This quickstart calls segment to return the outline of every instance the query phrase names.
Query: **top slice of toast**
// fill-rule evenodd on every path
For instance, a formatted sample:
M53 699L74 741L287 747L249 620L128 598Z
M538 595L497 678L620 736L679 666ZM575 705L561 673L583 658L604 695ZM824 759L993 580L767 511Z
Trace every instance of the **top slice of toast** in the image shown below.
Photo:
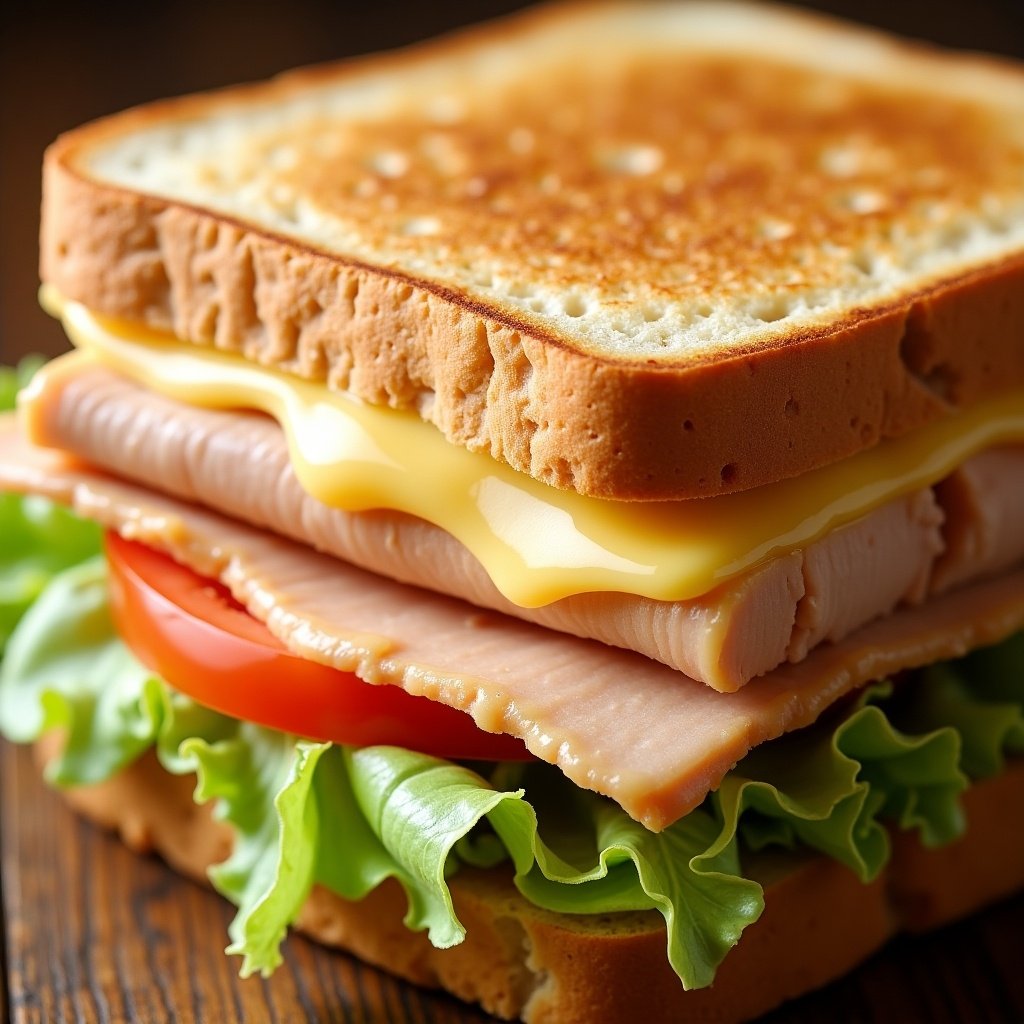
M47 154L42 239L43 279L100 312L170 328L186 340L240 352L375 402L417 409L455 442L480 449L556 486L623 499L684 498L744 489L809 470L1024 381L1024 71L1010 64L930 50L805 14L753 3L561 4L399 53L291 73L268 83L149 105L63 135Z

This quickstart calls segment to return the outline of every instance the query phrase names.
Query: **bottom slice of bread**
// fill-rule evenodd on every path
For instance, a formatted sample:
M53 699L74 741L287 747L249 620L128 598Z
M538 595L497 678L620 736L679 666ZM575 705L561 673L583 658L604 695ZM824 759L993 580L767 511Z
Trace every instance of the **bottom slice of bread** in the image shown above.
M629 1020L738 1022L752 1019L783 1002L844 975L901 929L924 930L954 919L1024 885L1024 820L1006 812L1024 801L1024 761L1016 761L1000 777L973 786L964 797L969 830L962 840L938 850L925 850L912 835L895 835L892 861L880 879L864 886L843 865L819 856L768 858L759 862L756 874L765 887L766 910L722 965L712 988L686 993L667 964L662 919L655 913L578 916L546 912L524 901L503 869L461 871L450 881L456 909L467 930L466 942L450 950L436 950L422 934L408 932L401 922L407 905L398 884L390 881L359 903L348 902L321 888L313 889L296 927L325 944L341 948L422 986L440 987L499 1016L539 1024L602 1024ZM168 775L149 754L106 783L65 791L70 804L93 820L117 831L132 849L157 852L183 874L205 881L207 867L228 855L232 840L230 827L211 818L210 807L193 803L191 778ZM43 762L55 748L52 737L38 747Z

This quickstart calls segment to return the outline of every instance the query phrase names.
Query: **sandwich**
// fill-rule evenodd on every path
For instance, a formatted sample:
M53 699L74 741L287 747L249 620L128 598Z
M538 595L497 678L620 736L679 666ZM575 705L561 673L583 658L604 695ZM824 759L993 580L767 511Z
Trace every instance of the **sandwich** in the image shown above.
M695 2L556 6L395 55L285 74L271 82L142 107L67 133L46 153L41 241L42 304L62 321L75 350L34 372L0 433L5 591L0 727L10 740L36 743L48 776L81 811L215 887L238 906L227 945L244 974L273 972L291 926L420 984L440 986L502 1018L531 1021L748 1020L847 971L901 929L930 929L1024 885L1024 203L1024 72L993 60L934 52L769 5Z

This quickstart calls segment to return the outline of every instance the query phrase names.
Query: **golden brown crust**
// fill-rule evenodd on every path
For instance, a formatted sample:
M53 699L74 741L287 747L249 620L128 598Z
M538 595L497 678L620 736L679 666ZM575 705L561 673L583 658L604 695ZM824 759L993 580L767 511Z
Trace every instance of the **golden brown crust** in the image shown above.
M606 103L581 127L552 129L543 118L551 88L543 73L516 86L510 109L472 110L453 138L469 170L366 171L384 156L414 152L431 127L407 112L360 125L359 139L332 160L330 181L315 170L320 129L287 138L303 154L297 171L281 172L277 184L309 190L321 208L377 240L372 254L286 238L287 222L244 224L230 214L104 182L86 167L89 150L123 133L266 97L285 100L326 82L358 82L362 74L412 72L517 34L524 38L607 9L585 5L582 10L554 8L407 53L286 75L269 84L152 105L62 136L47 154L41 254L43 278L103 314L138 319L353 392L368 401L418 409L448 436L559 487L624 499L691 497L751 488L852 454L1024 380L1016 328L1024 319L1024 255L1002 243L936 271L923 253L901 252L891 235L938 239L952 251L979 225L999 235L1018 190L1005 185L1024 155L1003 138L1010 116L978 105L970 89L995 82L1016 98L1024 80L1017 69L975 59L939 57L802 15L767 15L829 43L863 45L893 79L885 89L833 81L842 115L810 107L804 120L779 120L778 98L801 94L809 70L762 61L674 62L672 75L692 74L687 103L705 122L658 137L670 175L612 174L590 165L574 132L599 131L629 157L625 128L655 134L659 124L635 124L646 104L617 113ZM704 307L741 307L754 323L732 339L717 337L666 355L630 342L611 348L514 298L516 286L586 306L590 283L607 307L641 307L671 339L694 327ZM751 150L715 173L704 147L725 144L715 121L727 99ZM487 280L509 252L539 256L517 268L523 280L496 292L465 277L476 262ZM851 300L868 254L875 261L907 259L907 274ZM401 227L438 209L453 235L425 241ZM557 69L584 108L610 82ZM855 159L865 167L831 166L837 141L859 133L871 142ZM539 139L526 155L506 151L508 125L522 120ZM947 93L920 91L921 64L935 72L940 60L943 76L967 83ZM497 214L448 185L464 178L510 208ZM835 307L790 318L815 292L847 295ZM794 167L781 174L770 141L782 131ZM785 224L761 225L755 199L770 192L764 210L785 210ZM590 207L651 212L648 221L594 216ZM453 252L449 273L415 261L438 249ZM551 164L564 179L551 198L536 186ZM653 234L671 226L679 237L660 255L651 249ZM877 199L884 190L884 210L848 206L849 195ZM635 88L663 91L665 82L640 78ZM913 175L930 163L935 181ZM655 75L657 53L644 64Z
M405 899L396 883L388 882L360 903L350 903L318 887L302 911L297 927L326 944L343 948L418 984L441 987L506 1019L520 1017L532 1024L611 1024L620 1020L737 1022L751 1019L779 1004L842 975L883 944L901 926L917 929L936 926L1024 885L1024 829L1002 831L999 826L1024 787L1024 761L1017 761L998 779L973 786L964 797L969 828L966 838L940 851L924 851L915 840L898 835L894 860L883 877L865 887L847 869L825 858L810 857L793 869L765 868L766 910L722 965L713 988L684 993L666 961L664 928L658 915L637 913L588 917L561 915L535 908L521 898L501 871L462 871L451 883L456 909L469 934L464 944L442 952L431 947L425 936L404 930ZM66 791L76 809L120 834L136 850L155 849L180 871L202 882L207 867L226 853L231 831L192 803L191 779L167 775L149 754L107 783ZM41 761L54 752L54 739L39 746Z

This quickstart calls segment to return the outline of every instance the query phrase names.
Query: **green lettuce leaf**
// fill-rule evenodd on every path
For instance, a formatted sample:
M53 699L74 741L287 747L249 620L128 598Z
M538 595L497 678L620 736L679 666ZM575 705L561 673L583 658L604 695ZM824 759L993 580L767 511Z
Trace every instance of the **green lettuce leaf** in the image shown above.
M847 865L865 883L876 877L889 858L888 832L879 819L897 823L902 830L916 829L927 845L949 842L962 833L964 824L958 796L969 784L960 766L960 736L947 720L903 732L884 710L894 689L888 682L868 688L859 696L850 712L835 727L821 724L755 750L728 777L716 796L731 809L742 799L756 812L739 825L746 847L756 850L775 843L793 849L799 844L817 850ZM837 800L830 806L825 801L830 795Z
M523 791L503 792L491 788L484 779L468 768L395 747L345 749L343 763L358 811L379 844L378 864L384 864L383 855L389 857L388 873L400 881L410 901L405 924L415 930L426 929L432 943L442 949L462 942L466 932L456 916L445 877L452 848L486 816L493 823L518 820L528 828L533 811L521 803ZM343 893L357 899L358 891ZM515 807L502 806L511 801Z
M59 571L89 558L100 550L102 533L96 524L79 519L60 506L40 497L22 497L11 494L0 494L0 626L0 656L20 618L39 596L50 579Z
M319 835L319 807L313 795L314 773L318 763L331 744L310 742L240 722L235 734L212 744L198 737L185 740L178 749L183 759L192 759L198 780L195 796L199 802L216 799L216 817L233 825L236 838L230 857L209 870L213 885L240 908L229 928L231 942L226 952L243 956L242 977L257 971L267 975L281 963L280 945L312 887Z
M197 800L215 800L217 815L231 823L237 837L230 857L211 871L212 881L239 909L230 929L230 951L242 955L242 973L269 972L280 962L279 944L315 881L354 900L389 878L396 878L408 894L407 924L443 947L461 941L465 931L453 907L447 879L464 863L493 863L506 856L521 892L538 905L575 914L654 908L667 920L667 957L687 988L709 984L719 963L764 905L760 887L741 873L746 851L769 844L818 849L870 879L889 853L883 821L918 830L926 842L943 842L958 833L962 749L979 771L1020 749L1024 678L1020 640L949 667L957 681L951 698L927 671L895 688L880 685L812 727L767 745L745 759L703 806L661 833L650 833L609 801L578 789L548 765L500 765L487 777L467 767L388 746L355 750L305 741L208 711L174 691L139 665L115 637L107 606L103 560L93 559L57 575L17 626L0 672L0 731L26 742L55 727L65 731L68 745L49 770L55 782L71 785L101 780L152 747L169 771L197 774ZM968 720L963 734L953 723Z
M556 871L539 855L534 868L515 880L522 893L537 905L567 913L608 913L623 910L657 909L666 920L668 960L687 989L711 984L717 966L740 937L744 928L758 918L764 909L761 885L741 876L736 832L700 808L660 833L651 833L609 801L584 793L581 800L588 804L592 847L588 857L575 872ZM546 820L541 827L558 828ZM512 837L503 835L508 846Z
M902 701L895 712L907 729L922 730L954 726L960 735L962 768L973 779L989 778L1003 771L1006 755L1024 754L1024 633L1020 633L999 645L977 651L961 660L932 666L919 672L919 698L914 701Z
M0 670L0 730L8 739L26 743L53 729L64 730L66 738L62 752L48 764L48 778L56 784L87 784L108 778L153 745L155 737L152 720L160 714L155 707L165 702L165 687L149 676L117 638L110 617L106 593L106 565L99 555L56 576L25 615L9 643Z

